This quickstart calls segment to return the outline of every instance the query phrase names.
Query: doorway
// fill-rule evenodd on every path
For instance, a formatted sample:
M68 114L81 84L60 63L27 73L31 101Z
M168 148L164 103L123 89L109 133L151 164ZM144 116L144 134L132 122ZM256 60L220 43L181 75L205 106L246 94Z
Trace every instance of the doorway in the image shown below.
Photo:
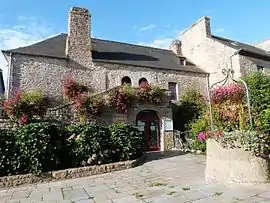
M145 138L146 148L147 146L147 151L160 151L160 125L159 118L158 114L154 111L150 110L144 110L139 113L136 118L136 124L143 137Z

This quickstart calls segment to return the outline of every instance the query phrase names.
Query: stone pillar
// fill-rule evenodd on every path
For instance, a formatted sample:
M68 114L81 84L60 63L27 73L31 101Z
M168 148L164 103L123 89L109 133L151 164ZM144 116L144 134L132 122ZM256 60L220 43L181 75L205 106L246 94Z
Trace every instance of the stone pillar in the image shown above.
M72 60L78 64L84 67L88 68L92 66L92 57L91 36L91 31L90 18L91 18L88 10L84 8L73 7L70 11L69 13L68 22L68 35L66 43L66 55Z

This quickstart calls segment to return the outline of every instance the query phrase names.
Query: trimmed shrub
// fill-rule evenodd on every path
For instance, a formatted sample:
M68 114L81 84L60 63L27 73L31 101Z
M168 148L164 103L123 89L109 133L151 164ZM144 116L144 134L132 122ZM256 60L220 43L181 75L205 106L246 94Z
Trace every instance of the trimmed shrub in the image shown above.
M0 131L0 176L15 174L19 166L18 158L19 154L18 148L16 144L16 139L14 131L10 130L2 129Z
M68 164L64 163L70 158L67 157L65 145L66 146L65 136L64 138L61 127L54 124L48 123L32 123L22 127L16 132L17 136L17 145L19 148L20 162L20 166L19 171L22 173L35 173L39 174L40 172L45 171L53 170L67 167Z
M139 133L138 129L130 125L120 124L114 124L109 127L111 135L111 140L113 147L113 149L119 149L120 151L120 159L121 161L134 159L137 158L143 154L145 150L145 144L144 139L140 132Z
M110 146L110 134L109 130L105 127L100 126L92 124L86 124L84 125L80 124L76 124L67 127L67 132L70 137L68 138L69 142L70 150L72 154L72 164L75 166L85 165L89 165L98 163L99 164L107 162L110 162L109 158Z

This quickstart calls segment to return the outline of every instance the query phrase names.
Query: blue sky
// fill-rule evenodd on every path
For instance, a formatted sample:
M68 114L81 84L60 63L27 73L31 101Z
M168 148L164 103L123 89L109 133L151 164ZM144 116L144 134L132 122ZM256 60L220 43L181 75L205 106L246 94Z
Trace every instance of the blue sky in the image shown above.
M207 0L203 1L197 0L190 1L176 0L169 0L165 1L157 0L77 0L50 0L42 1L38 0L8 1L1 0L0 13L0 49L7 49L30 44L56 34L67 31L67 16L69 9L73 6L79 6L88 8L92 15L92 31L93 37L166 48L171 41L179 36L182 31L204 15L211 17L212 33L222 36L249 43L255 43L270 37L270 0L264 0L251 1L244 0L228 0L224 1L212 0ZM5 70L3 58L0 58L0 68Z

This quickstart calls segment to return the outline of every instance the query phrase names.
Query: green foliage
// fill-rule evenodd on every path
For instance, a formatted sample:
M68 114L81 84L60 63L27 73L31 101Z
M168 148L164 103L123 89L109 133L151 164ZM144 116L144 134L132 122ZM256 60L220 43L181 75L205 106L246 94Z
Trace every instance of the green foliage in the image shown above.
M194 149L204 151L202 152L206 151L206 144L205 140L199 140L198 138L198 134L201 132L209 130L210 126L209 120L205 117L207 116L202 116L191 123L189 127L190 129L189 131L193 137L194 143L193 141L192 148Z
M48 123L31 123L33 124L26 125L22 127L16 131L17 137L17 146L19 149L20 164L19 171L22 173L39 173L43 171L46 171L64 167L67 165L65 163L68 158L65 153L65 149L66 143L65 139L61 132L63 131L60 127L54 124Z
M87 124L84 125L80 124L76 124L74 125L68 126L67 130L68 134L72 137L69 137L70 144L73 157L73 164L77 166L83 164L81 165L85 165L87 161L92 163L94 161L102 161L104 162L106 160L100 159L107 155L109 149L110 151L110 134L109 130L105 127L97 126L99 125ZM91 160L88 159L93 159Z
M270 104L270 77L262 73L253 73L243 78L247 84L249 89L252 107L252 111L254 119L256 126L259 130L263 130L266 134L270 132L268 126L267 128L267 123L269 123L269 109L268 111Z
M250 96L252 105L252 107L255 113L259 113L267 109L270 104L270 77L262 73L252 73L247 76L243 78L247 84L250 92Z
M223 135L218 140L224 148L228 147L229 148L242 148L252 153L256 156L260 156L268 158L270 153L270 137L267 135L261 134L255 131L236 131L238 130L231 132L224 132Z
M0 176L8 175L10 174L14 174L19 166L19 163L17 159L18 157L18 148L16 144L16 139L14 131L3 129L1 129L0 132Z
M111 135L111 140L114 149L119 149L120 151L120 160L127 160L134 159L142 155L145 149L144 140L143 136L141 134L138 130L138 129L130 125L118 124L114 124L109 127Z
M22 92L18 90L16 90L13 94L13 96L5 101L3 105L3 109L5 114L11 119L17 122L21 125L28 123L36 117L42 117L46 111L47 106L46 105L46 99L41 90L35 90L24 92Z
M172 109L173 113L174 125L174 129L176 129L183 132L184 131L188 130L189 128L190 123L191 123L206 111L207 106L206 102L201 94L197 90L191 89L187 89L182 95L180 99L181 104L179 105L173 104Z
M136 128L129 125L119 124L112 125L108 128L92 124L75 124L64 127L60 125L45 122L41 123L33 123L25 125L17 129L12 130L0 130L0 176L28 173L40 174L42 172L80 166L109 163L110 162L123 161L137 158L143 154L144 150L144 142L143 137Z
M260 116L261 125L261 129L265 132L268 132L269 134L270 130L270 106L268 106L268 108L263 111L262 112Z

